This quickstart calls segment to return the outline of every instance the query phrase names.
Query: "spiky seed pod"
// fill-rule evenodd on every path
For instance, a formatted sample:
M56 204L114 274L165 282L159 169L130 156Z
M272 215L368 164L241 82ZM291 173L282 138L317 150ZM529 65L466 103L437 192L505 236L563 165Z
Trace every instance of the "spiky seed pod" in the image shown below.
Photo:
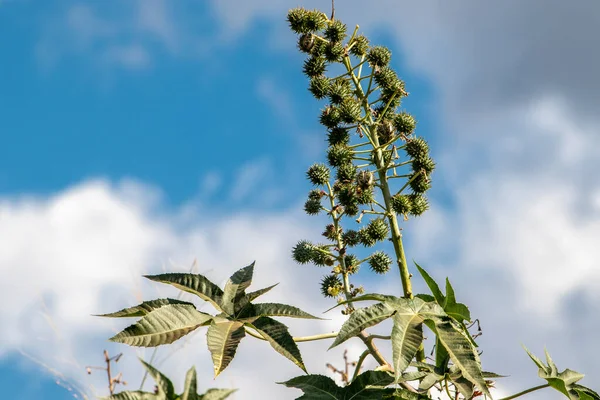
M349 81L343 78L338 78L332 81L329 87L328 95L330 100L332 104L336 104L337 105L341 104L343 100L351 95L351 86Z
M344 214L348 216L356 216L359 212L359 208L357 203L351 203L353 204L348 204L344 206Z
M341 61L341 59L344 53L344 49L340 43L329 43L325 48L324 55L328 62L337 62Z
M387 238L389 231L388 225L386 223L383 218L375 218L370 221L366 228L368 230L369 234L373 239L377 241L381 241Z
M395 110L400 104L402 98L405 92L404 81L398 80L388 85L390 86L382 87L380 88L381 96L381 102L383 105L390 104L389 107Z
M346 230L342 235L342 240L344 244L344 246L348 246L351 247L356 246L359 242L359 236L357 231L353 230Z
M429 175L434 170L436 165L434 161L430 157L426 157L424 158L414 159L412 163L412 170L415 172L424 171Z
M328 135L327 139L330 146L338 145L339 144L344 145L348 145L350 141L350 135L348 129L341 127L334 127L328 130Z
M357 200L358 204L363 205L371 204L374 200L374 192L372 188L368 188L370 189L362 190L358 190L357 193Z
M392 259L385 253L381 251L376 251L378 252L373 253L369 259L369 263L370 267L375 273L382 274L388 272L390 268L392 263Z
M321 99L327 96L329 92L330 86L330 79L324 76L317 76L310 79L309 90L313 95L316 99Z
M369 45L369 40L363 35L359 35L355 37L351 43L352 47L350 49L350 53L357 57L361 57L367 53Z
M292 252L292 257L297 263L304 264L309 263L312 259L313 253L314 251L313 247L314 245L310 242L306 240L301 240L293 247Z
M428 179L426 175L421 172L414 172L409 178L410 182L410 186L414 193L422 194L428 190L431 186Z
M336 195L340 195L339 194L343 189L346 185L346 184L336 180L332 186L333 193Z
M398 85L400 81L395 71L388 67L383 67L377 69L374 75L374 79L378 86L382 88L390 88L395 89Z
M343 288L343 285L340 279L335 275L331 274L331 275L324 276L321 282L321 292L324 297L337 297Z
M358 232L359 240L362 245L366 247L371 247L375 245L377 241L372 237L368 229L367 228L369 227L363 227L365 228L361 228Z
M347 146L339 144L332 146L328 149L327 157L329 164L333 167L340 167L340 166L351 162L352 158L352 153L351 149Z
M395 135L395 129L393 123L389 120L385 119L377 127L377 135L379 139L379 143L380 145L391 142Z
M337 177L335 178L341 182L347 183L351 182L354 178L356 174L357 169L356 166L352 163L347 163L342 165L337 168L336 176Z
M340 112L342 120L347 123L353 123L360 119L361 115L361 106L360 102L353 98L348 97L344 99L340 105Z
M334 128L342 122L342 118L340 110L337 106L328 105L322 112L320 118L320 123L328 128Z
M356 181L357 187L361 189L362 190L367 190L373 186L374 182L375 181L373 172L365 170L360 170L356 175Z
M326 69L326 61L324 57L318 56L312 56L307 59L304 62L303 70L304 74L311 78L323 75Z
M396 100L392 101L392 103L397 103L397 104L394 108L394 104L390 104L390 106L386 108L387 103L383 102L382 102L373 108L374 114L376 117L380 117L381 115L381 119L386 120L392 119L396 115L395 111L397 107L400 103Z
M410 158L417 159L422 159L428 157L429 153L429 148L428 144L424 139L420 138L413 138L408 140L405 147L405 151Z
M311 51L310 54L315 57L319 57L324 58L327 45L328 44L324 41L317 38L315 38L315 41Z
M416 126L416 121L413 116L405 112L402 112L397 115L394 120L394 124L398 132L406 136L412 134Z
M291 29L296 33L301 34L319 31L325 27L327 18L323 13L317 10L310 11L303 8L297 8L289 11L287 17L287 19Z
M322 164L313 164L308 170L306 174L308 178L313 185L319 186L327 184L329 180L330 174L330 170L326 165Z
M344 262L346 269L346 270L349 274L353 274L357 272L358 272L359 268L358 259L355 255L351 254L349 254L344 257Z
M328 39L331 42L338 43L342 41L346 36L347 26L338 20L334 20L324 31L324 37Z
M338 191L337 196L339 202L342 206L346 207L350 205L357 204L356 189L353 185L349 184L345 184L340 186Z
M411 212L412 202L409 196L407 195L395 194L397 195L392 196L391 201L391 205L393 210L398 214L407 214Z
M312 252L311 259L314 264L318 266L333 266L334 260L331 254L328 254L329 248L325 245L318 245L314 246Z
M334 224L328 224L322 234L325 237L330 240L336 240L338 235L342 233L342 228L338 228L337 231Z
M408 195L411 202L411 209L410 214L414 216L418 216L422 215L425 211L429 209L429 205L427 200L425 196L416 193Z
M375 46L370 49L367 54L366 58L370 65L377 67L385 67L390 62L391 56L391 51L385 47L381 46Z
M310 33L307 33L300 36L298 42L298 47L302 52L306 53L310 53L314 46L315 42L314 36Z
M309 215L318 215L321 210L321 204L320 200L312 199L309 198L305 203L304 208L305 212Z
M313 189L314 190L310 190L308 195L308 199L316 200L320 201L323 196L325 196L325 192L323 190Z

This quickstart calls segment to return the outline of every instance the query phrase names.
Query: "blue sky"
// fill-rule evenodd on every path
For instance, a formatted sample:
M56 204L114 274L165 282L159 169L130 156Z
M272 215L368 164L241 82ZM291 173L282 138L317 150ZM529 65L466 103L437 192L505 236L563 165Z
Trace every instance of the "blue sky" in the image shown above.
M0 256L0 271L11 278L0 284L4 326L0 333L0 382L12 400L73 398L44 365L63 374L61 381L103 395L103 383L99 375L86 376L83 366L101 363L103 348L126 352L121 368L135 387L141 374L134 355L150 356L105 343L121 325L88 317L169 292L141 282L141 274L164 269L186 270L196 258L199 270L218 281L256 258L257 285L283 282L269 300L293 302L310 310L327 309L329 304L317 296L321 271L298 268L289 258L290 247L299 239L320 237L321 221L302 214L302 203L309 186L304 177L307 166L323 159L325 138L318 122L319 104L308 93L293 35L287 31L285 12L297 3L184 1L172 4L161 0L106 2L0 0L0 31L7 40L0 41L0 137L4 150L0 159L0 237L4 250ZM596 90L600 83L595 74L600 58L589 50L598 29L596 3L566 9L558 2L544 3L545 14L536 13L542 3L493 5L386 2L368 9L358 1L338 5L338 15L351 26L358 23L371 40L391 47L394 65L411 93L402 106L419 120L418 133L429 140L438 165L431 194L432 208L424 217L405 226L410 258L427 265L437 279L452 275L458 293L482 320L490 368L516 377L502 389L507 392L538 384L535 370L519 347L522 342L539 354L545 344L560 364L587 374L587 385L599 380L600 370L592 356L597 348L592 334L598 327L598 250L595 242L600 232L600 179L593 173L600 165ZM207 386L240 387L240 399L265 390L277 397L294 395L272 385L295 373L274 356L256 376L274 376L265 382L244 372L256 354L248 342L229 372ZM205 348L194 353L161 351L162 365L178 385L192 363L203 373L212 369ZM363 273L359 277L376 290L396 292L398 282L374 280ZM337 317L307 334L336 327ZM320 355L310 365L325 372ZM317 1L301 1L308 8L322 5ZM351 354L360 355L360 345L351 344ZM320 346L305 350L311 355L319 355ZM566 28L559 33L554 28L558 20ZM306 293L297 291L298 284L306 284ZM342 354L331 352L328 361Z

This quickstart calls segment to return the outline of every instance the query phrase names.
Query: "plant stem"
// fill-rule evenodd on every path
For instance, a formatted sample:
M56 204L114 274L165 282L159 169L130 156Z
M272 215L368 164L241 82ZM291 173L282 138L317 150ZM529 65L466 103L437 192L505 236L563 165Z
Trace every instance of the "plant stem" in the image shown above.
M540 385L523 391L505 398L499 399L500 400L509 400L514 399L526 394L551 386L548 384L543 384L545 385Z
M326 339L335 338L338 334L338 332L333 332L331 333L327 333L301 337L293 337L293 340L298 343L299 342L304 342L321 340ZM268 340L258 333L245 326L245 330L249 335L261 340Z
M370 354L370 350L368 349L361 354L358 360L352 377L350 383L357 377L360 371L360 369L366 357Z

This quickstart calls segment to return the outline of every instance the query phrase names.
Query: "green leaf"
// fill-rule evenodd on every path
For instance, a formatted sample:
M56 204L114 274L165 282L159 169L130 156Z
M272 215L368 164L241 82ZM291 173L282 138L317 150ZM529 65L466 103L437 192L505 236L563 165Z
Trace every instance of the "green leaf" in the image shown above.
M291 379L285 382L277 382L291 388L296 388L302 390L304 394L296 400L338 400L343 399L342 389L329 377L321 375L303 375Z
M128 327L110 339L112 341L140 347L153 347L171 343L201 326L206 324L214 318L210 315L196 310L193 305L187 304L168 304L152 311L146 315L135 324Z
M215 378L226 368L234 357L239 343L245 335L245 331L242 323L237 321L230 321L219 323L213 322L209 327L207 333L207 340L208 348L211 353L215 374Z
M393 317L393 327L391 335L393 358L393 365L396 381L401 377L401 373L405 371L410 364L423 340L423 334L422 325L424 320L420 313L421 310L426 303L419 299L415 298L410 300L406 299L398 299L404 302L397 302L394 308L396 312Z
M426 321L427 326L436 333L437 337L448 353L452 361L460 370L465 378L477 386L482 393L491 398L490 394L482 374L481 365L477 351L462 330L462 328L459 324L449 317L434 317Z
M472 382L468 381L465 377L461 376L454 379L452 379L452 381L461 394L467 399L468 399L472 398L474 390L474 386Z
M455 292L448 278L446 278L446 304L456 304Z
M231 315L240 310L236 310L236 303L242 299L245 295L245 291L250 285L252 281L254 267L255 263L253 263L237 271L230 277L225 286L223 296L220 303L222 311Z
M390 376L387 372L381 371L365 371L356 377L354 381L348 386L343 389L344 395L343 399L348 400L370 400L381 399L384 392L380 391L373 391L369 389L374 386L384 387L389 385L394 382L394 378Z
M433 302L435 301L435 297L431 295L425 294L417 294L413 297L419 298L427 302Z
M450 316L456 320L460 322L466 321L470 321L471 319L470 311L467 306L461 303L452 303L447 302L447 304L444 308L445 312Z
M150 280L171 285L186 292L191 293L212 304L218 311L223 311L219 306L223 292L220 288L205 277L198 274L174 273L166 273L168 274L152 275L143 276Z
M367 307L354 310L348 319L341 328L335 340L329 349L335 347L349 339L357 335L366 328L373 326L385 320L393 315L396 311L394 308L385 303L378 303Z
M396 301L400 298L388 295L383 295L375 293L376 294L367 294L360 296L355 297L350 300L343 301L332 307L324 312L324 314L340 306L345 304L358 302L363 301L391 302Z
M247 294L248 302L250 302L254 300L260 296L266 293L278 285L280 283L278 283L268 287L251 292Z
M199 396L199 400L224 400L227 398L237 390L235 389L210 389L204 394L205 395Z
M427 285L431 291L437 303L441 305L442 307L445 306L445 298L436 282L431 277L427 272L416 263L415 264L416 266Z
M159 394L163 394L168 399L173 399L175 396L174 387L171 381L163 374L155 368L150 364L141 359L140 360L144 367L155 381L158 388Z
M588 388L577 384L573 384L573 389L577 394L578 395L580 400L600 400L600 395L596 392L591 389Z
M126 308L119 311L113 313L96 315L94 316L115 318L136 317L141 317L146 315L152 311L161 307L165 305L174 304L181 304L194 305L191 303L174 299L167 298L165 299L158 299L154 300L146 301L137 306Z
M439 382L444 379L444 375L440 375L435 372L430 372L432 373L427 374L421 381L419 385L419 390L425 391L428 390L438 382Z
M164 395L159 395L152 393L140 391L125 391L106 397L101 397L100 400L165 400Z
M247 325L259 332L277 352L289 359L297 365L305 372L307 372L302 360L300 352L292 336L289 334L287 326L269 317L260 317L251 323L247 323Z
M187 372L185 381L184 386L184 391L181 396L179 400L197 400L198 396L197 393L197 376L196 372L195 367L191 367Z
M277 303L260 303L256 304L253 304L253 309L252 311L255 317L264 316L287 317L309 319L316 319L323 320L323 318L320 318L307 313L296 307L289 305Z

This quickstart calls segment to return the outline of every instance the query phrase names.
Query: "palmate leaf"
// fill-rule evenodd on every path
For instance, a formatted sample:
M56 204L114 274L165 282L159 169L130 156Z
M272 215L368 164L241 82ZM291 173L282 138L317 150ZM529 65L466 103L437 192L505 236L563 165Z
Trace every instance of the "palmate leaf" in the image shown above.
M292 361L302 369L305 373L307 372L305 367L299 350L292 336L289 334L287 326L271 318L262 316L251 323L247 323L247 325L254 329L262 335L276 351Z
M184 387L184 391L181 396L179 400L197 400L199 396L198 397L197 390L197 376L196 371L194 366L187 371Z
M576 383L584 377L583 374L567 369L559 373L557 367L551 358L547 350L545 352L548 366L546 365L526 348L523 346L529 356L539 369L538 373L539 377L546 380L550 386L563 394L568 398L573 400L580 399L587 399L600 400L600 395L592 390Z
M290 305L277 303L258 303L252 305L252 314L256 317L264 316L275 317L286 317L308 319L317 319L322 320L324 319L312 315L296 307Z
M221 308L226 314L233 315L236 311L236 303L240 301L245 295L245 291L251 284L252 280L255 262L237 271L230 277L226 283L220 303Z
M444 375L440 375L435 372L430 372L420 381L419 386L419 390L424 391L428 390L438 382L442 381L444 379Z
M104 397L100 398L100 400L167 400L164 395L161 395L148 392L138 391L124 391L119 393L111 395L112 396Z
M268 287L251 292L246 295L248 302L250 302L268 292L279 284L280 283L278 283Z
M141 317L146 315L152 311L166 305L173 304L185 304L193 306L193 304L191 303L175 299L166 298L164 299L158 299L154 300L146 301L136 306L123 309L114 313L95 315L101 317L120 318L137 317Z
M133 346L142 347L153 347L165 344L169 344L175 341L199 327L208 324L213 318L211 315L197 311L193 305L189 304L169 304L154 310L147 314L136 323L130 326L108 340Z
M384 371L366 371L357 376L351 384L343 389L344 399L347 400L359 400L382 399L383 392L379 390L375 391L372 390L373 387L380 387L382 388L389 385L394 382L394 378Z
M299 400L343 400L343 389L337 385L333 379L323 375L303 375L291 379L285 382L277 382L291 388L296 388L302 390L304 394L296 399Z
M162 394L169 400L175 397L174 386L170 379L168 378L150 364L141 359L140 360L144 367L156 383L158 390L158 395Z
M420 313L422 308L427 304L419 298L413 299L398 299L394 305L396 312L393 317L393 327L391 335L393 358L393 364L396 380L400 379L402 373L410 364L423 340L423 331L422 326L424 319Z
M449 355L452 361L460 370L465 378L477 386L482 393L491 398L490 394L482 374L479 356L476 349L464 332L461 325L449 317L438 317L432 315L424 321L430 329L435 333L441 344L445 349Z
M333 343L329 348L330 349L335 347L349 339L357 335L366 328L373 326L391 317L397 311L392 307L385 303L377 303L367 307L354 310L348 319L343 325Z
M222 311L220 304L223 293L222 289L203 276L198 274L176 273L166 273L168 274L152 275L145 275L144 277L150 280L171 285L185 292L191 293L212 304L217 310Z
M238 321L230 321L219 323L212 322L207 332L207 344L212 357L215 375L215 378L227 367L235 355L239 343L245 335L243 323Z
M235 389L209 389L205 394L198 397L198 400L224 400L227 398L237 390Z

